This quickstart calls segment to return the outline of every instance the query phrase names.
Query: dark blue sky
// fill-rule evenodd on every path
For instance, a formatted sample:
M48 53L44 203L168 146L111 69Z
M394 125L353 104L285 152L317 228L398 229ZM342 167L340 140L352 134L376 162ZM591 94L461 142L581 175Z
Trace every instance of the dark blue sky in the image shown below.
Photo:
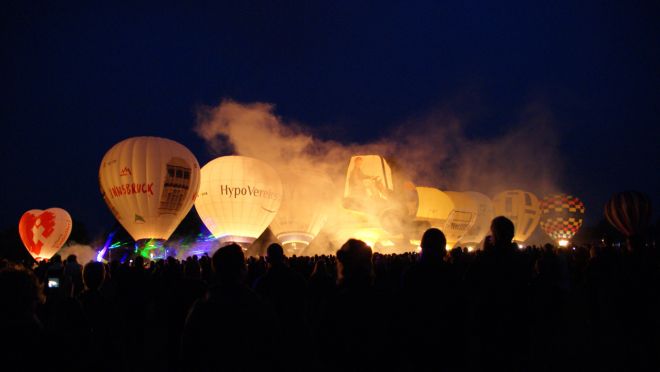
M1 156L3 167L0 228L13 227L26 209L61 206L96 232L114 222L98 194L97 169L103 154L116 142L136 135L155 135L174 139L189 147L203 164L212 158L193 130L196 106L217 104L224 97L247 103L257 101L275 103L278 116L304 123L321 137L347 142L365 142L379 138L404 120L443 106L467 117L467 134L474 138L488 138L506 132L530 103L541 102L558 123L559 149L564 159L563 187L585 200L592 219L598 218L604 202L615 190L634 189L648 192L660 209L660 13L655 2L506 2L370 2L241 2L225 5L215 2L119 7L99 4L19 1L0 4L0 90Z

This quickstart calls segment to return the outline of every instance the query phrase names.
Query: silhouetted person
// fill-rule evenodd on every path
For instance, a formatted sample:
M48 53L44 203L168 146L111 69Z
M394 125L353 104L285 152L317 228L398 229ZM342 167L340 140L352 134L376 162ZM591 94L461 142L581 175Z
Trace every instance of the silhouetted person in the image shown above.
M500 215L491 221L491 235L487 237L484 246L484 252L476 258L468 271L466 281L469 303L468 307L469 347L471 354L472 370L499 370L516 371L527 370L528 343L526 326L528 322L528 287L530 279L530 271L524 259L519 253L517 247L512 241L514 234L514 224L508 219Z
M46 370L47 365L53 356L47 346L49 341L46 337L42 324L37 317L36 310L38 304L44 301L41 285L35 275L29 270L19 265L8 264L0 270L0 355L1 370Z
M70 278L73 287L72 289L74 298L78 296L83 290L82 267L77 261L77 256L71 253L67 258L64 264L64 274Z
M114 333L117 328L116 317L113 311L112 304L101 292L100 289L106 278L106 272L104 264L99 262L89 262L84 267L82 273L82 277L85 289L78 297L80 303L88 325L90 329L89 349L93 352L101 350L111 355L115 355L119 349L119 342ZM95 367L107 371L119 369L119 366L115 358L111 358Z
M195 304L187 317L182 338L182 369L196 371L236 370L251 371L275 370L281 367L278 362L279 354L275 348L277 346L273 340L277 328L276 319L271 308L254 292L244 284L246 273L246 264L242 248L235 243L218 249L211 258L217 282L209 288L206 296Z
M452 267L443 260L446 254L446 238L440 229L431 228L424 233L421 240L421 253L418 261L402 275L402 300L398 302L402 309L401 319L415 319L414 325L404 324L402 329L404 342L400 345L408 362L408 367L414 370L424 370L431 366L435 370L453 369L461 359L459 355L461 345L464 345L461 335L463 323L462 314L457 296L458 281ZM440 364L437 359L443 359Z
M279 324L283 325L282 341L289 345L298 345L297 366L287 365L288 370L292 368L302 370L309 367L305 363L311 352L308 341L309 336L305 317L306 295L306 283L303 276L288 267L282 246L276 242L268 246L266 259L267 263L267 272L256 279L254 285L254 290L273 306L279 320Z
M352 371L381 371L393 367L392 362L390 339L391 306L373 286L372 249L361 240L349 239L337 252L338 293L329 301L324 310L317 339L319 343L321 362L331 370Z

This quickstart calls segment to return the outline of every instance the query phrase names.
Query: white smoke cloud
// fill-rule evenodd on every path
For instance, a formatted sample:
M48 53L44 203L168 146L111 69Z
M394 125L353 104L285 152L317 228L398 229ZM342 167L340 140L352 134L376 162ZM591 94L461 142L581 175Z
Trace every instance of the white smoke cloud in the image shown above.
M62 248L57 252L62 258L64 261L70 254L76 255L78 264L84 265L91 261L95 261L96 259L97 252L92 246L79 244L75 242L71 242L71 243Z
M336 186L335 204L339 205L349 160L354 154L378 154L386 157L399 176L411 180L418 185L438 187L443 190L478 191L490 196L507 189L521 188L540 195L556 190L561 172L561 158L557 148L557 137L551 116L539 105L532 105L525 110L519 122L503 135L485 139L472 139L467 136L464 125L460 118L445 110L437 110L405 121L387 136L365 144L347 144L315 138L308 127L286 121L275 114L275 106L268 103L243 104L230 100L223 100L217 107L200 107L195 130L207 143L211 152L219 155L232 153L262 159L283 173L288 169L296 169L301 172L312 171L326 173ZM326 241L317 244L325 247Z

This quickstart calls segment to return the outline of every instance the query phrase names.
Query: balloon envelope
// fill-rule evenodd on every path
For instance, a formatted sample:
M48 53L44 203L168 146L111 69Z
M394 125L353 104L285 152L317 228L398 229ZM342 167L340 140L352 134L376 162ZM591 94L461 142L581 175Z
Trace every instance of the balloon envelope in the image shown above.
M36 209L25 212L19 222L19 234L23 243L28 251L36 260L43 259L49 259L59 250L69 237L72 227L72 220L68 212L60 208L50 208L46 210L40 210Z
M117 143L105 154L99 172L99 179L102 195L106 203L116 218L135 240L150 239L166 240L192 207L199 187L199 165L195 157L186 147L169 139L154 137L133 137Z
M605 216L609 223L627 237L637 236L644 232L649 224L652 213L652 207L650 198L646 195L642 193L634 191L627 191L614 194L605 206Z
M418 197L418 209L415 220L420 221L426 221L433 227L439 228L444 234L447 240L447 247L453 247L469 229L473 224L476 219L476 215L478 207L476 202L467 194L458 192L443 192L437 189L428 187L417 187Z
M291 248L293 252L299 254L317 235L327 220L333 198L333 185L328 177L323 173L312 171L304 173L293 171L287 171L284 177L282 202L278 212L270 225L270 229L280 242L287 248Z
M544 197L541 203L541 215L540 224L543 231L560 245L566 245L577 232L583 223L583 217L585 210L584 203L575 196L564 194L554 194Z
M244 244L250 244L260 236L272 221L279 209L282 199L282 183L278 174L271 166L260 160L242 156L225 156L214 159L201 168L201 183L195 207L204 224L215 237L224 241L232 241Z
M465 192L465 194L472 198L477 206L476 218L474 223L470 229L464 234L460 240L461 243L468 244L473 244L475 245L480 243L490 231L490 225L494 216L492 201L486 195L476 192Z
M518 242L524 242L530 237L538 225L540 217L540 205L538 199L533 193L522 190L508 190L495 195L492 200L494 216L505 216L513 222L515 229L514 240Z

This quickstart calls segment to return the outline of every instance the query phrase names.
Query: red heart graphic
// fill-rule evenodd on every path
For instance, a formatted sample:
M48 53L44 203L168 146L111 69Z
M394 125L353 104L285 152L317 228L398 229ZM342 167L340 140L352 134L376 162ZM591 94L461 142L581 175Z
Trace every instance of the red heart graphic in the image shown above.
M23 215L19 223L19 232L22 238L23 242L31 253L37 256L41 253L41 249L44 243L42 238L48 238L53 233L55 224L55 216L52 212L44 211L37 215L27 212Z

